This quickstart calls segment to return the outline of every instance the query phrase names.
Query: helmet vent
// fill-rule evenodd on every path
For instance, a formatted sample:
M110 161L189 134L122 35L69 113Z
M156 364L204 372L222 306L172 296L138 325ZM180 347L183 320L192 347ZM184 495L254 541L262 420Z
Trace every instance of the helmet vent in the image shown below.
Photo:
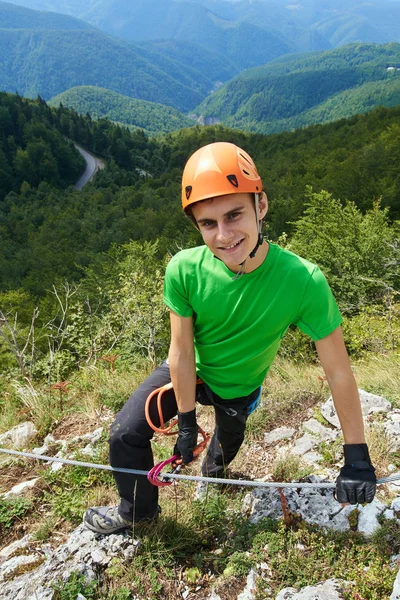
M250 173L244 169L243 168L243 173L246 175L250 176Z
M230 174L232 175L227 175L227 178L230 183L235 187L238 188L239 186L239 184L237 178L235 174Z
M250 160L244 155L245 154L239 153L241 157L245 160L246 160L247 163L251 165L251 164Z
M191 187L190 185L185 187L185 191L186 199L189 200L192 190L192 185Z

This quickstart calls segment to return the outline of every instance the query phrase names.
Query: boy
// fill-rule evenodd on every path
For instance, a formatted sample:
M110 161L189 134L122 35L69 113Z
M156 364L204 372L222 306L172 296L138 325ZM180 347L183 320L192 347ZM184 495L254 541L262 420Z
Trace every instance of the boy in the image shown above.
M236 455L243 441L246 421L260 394L260 387L277 352L283 336L290 324L296 325L315 341L317 352L331 390L343 432L345 464L337 478L336 493L339 502L371 502L375 494L376 478L365 441L359 396L340 329L342 319L328 284L318 267L299 257L264 240L261 231L268 204L258 172L250 156L233 143L217 142L201 148L191 156L185 167L182 183L182 206L202 235L205 245L179 252L170 262L166 270L164 300L170 310L171 338L169 356L133 394L119 414L111 428L110 445L110 461L113 466L144 470L151 470L153 459L150 442L153 434L144 416L144 404L150 392L171 380L174 389L163 395L163 410L165 421L178 414L179 435L174 450L188 465L193 459L193 449L197 443L196 401L214 406L216 426L202 466L204 476L223 477L224 469ZM90 508L85 512L84 523L94 531L107 534L132 527L132 522L152 521L158 514L158 488L149 483L145 477L114 473L120 497L120 506ZM205 383L196 386L197 376ZM152 414L153 422L158 423L158 415Z

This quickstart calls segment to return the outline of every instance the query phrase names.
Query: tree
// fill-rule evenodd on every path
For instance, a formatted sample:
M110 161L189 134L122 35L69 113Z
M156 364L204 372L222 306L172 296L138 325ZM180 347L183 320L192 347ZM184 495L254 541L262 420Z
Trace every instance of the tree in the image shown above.
M318 264L324 271L343 312L352 314L367 304L379 302L388 295L398 291L398 268L388 268L393 264L397 237L394 227L389 224L388 209L381 209L379 202L375 202L372 209L363 214L352 201L343 204L326 191L315 193L308 187L306 207L303 215L294 225L294 235L288 247L295 252Z

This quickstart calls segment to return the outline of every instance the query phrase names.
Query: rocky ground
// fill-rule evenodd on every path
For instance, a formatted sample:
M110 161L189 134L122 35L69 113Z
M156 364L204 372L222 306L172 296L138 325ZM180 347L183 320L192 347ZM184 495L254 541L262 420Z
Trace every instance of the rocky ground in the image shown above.
M7 544L0 551L0 598L10 600L42 600L54 598L55 591L51 584L55 581L67 581L73 572L83 574L89 581L98 578L115 557L129 563L141 544L128 533L98 537L80 525L60 544L40 543L29 534ZM257 488L245 496L241 510L243 517L256 524L264 517L284 520L289 514L321 528L343 532L356 530L365 536L370 536L381 526L382 518L400 522L400 477L395 465L388 464L386 469L399 479L380 488L374 501L370 505L343 506L334 499L331 490L312 487L284 489L285 503L277 488ZM311 484L335 479L340 461L341 440L338 420L330 398L316 413L297 427L280 427L264 435L264 440L256 445L256 451L262 454L265 463L289 456L297 456L314 474L306 479ZM392 453L400 449L400 410L394 409L385 398L361 391L363 413L366 421L380 438L384 438ZM42 445L32 451L37 454L72 458L78 447L80 454L87 455L89 462L102 435L103 427L98 427L90 432L63 439L47 436ZM329 579L314 585L297 589L290 587L283 589L275 596L275 600L341 600L354 582L335 579ZM0 446L26 448L36 434L34 426L28 421L0 436ZM254 600L257 581L261 578L268 584L269 566L265 563L252 565L244 590L233 596L239 600ZM20 497L40 485L40 477L34 477L14 482L4 494L5 498ZM197 599L196 588L182 585L179 594L185 600ZM400 600L400 573L396 579L390 600ZM65 468L61 463L52 463L49 469L55 471ZM400 556L392 555L393 570L400 564ZM211 589L208 600L220 600L219 594ZM2 473L9 458L0 454ZM271 480L271 474L267 472L263 480Z

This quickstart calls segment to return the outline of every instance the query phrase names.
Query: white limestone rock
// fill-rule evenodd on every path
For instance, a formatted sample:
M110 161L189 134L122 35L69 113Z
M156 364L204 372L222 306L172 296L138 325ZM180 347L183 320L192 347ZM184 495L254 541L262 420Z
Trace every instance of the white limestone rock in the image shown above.
M20 554L22 550L26 549L29 545L32 539L32 535L28 534L19 540L17 540L0 550L0 564L5 560L12 557L16 553Z
M382 514L386 507L383 503L378 500L374 499L372 503L362 506L358 505L360 512L358 520L358 526L357 530L367 536L372 535L380 526L377 517Z
M5 498L9 498L17 496L22 496L28 491L36 487L41 478L38 477L33 479L19 483L14 486L7 492L4 495Z
M389 492L393 494L400 495L400 472L392 472L392 476L396 478L398 480L394 481L391 481L391 482L387 484Z
M335 440L338 435L338 432L323 425L318 421L314 418L312 418L302 424L302 429L312 434L316 437L319 442Z
M296 431L294 428L284 427L279 427L270 432L264 434L264 444L269 445L283 440L292 438Z
M400 570L399 570L396 577L390 598L390 600L400 600Z
M311 450L302 455L302 460L306 463L318 469L322 468L320 463L323 459L322 455L317 452Z
M394 511L395 515L399 518L400 516L400 497L398 497L394 499L391 504L390 509Z
M29 445L30 441L35 438L38 432L35 426L32 422L28 421L15 426L6 432L0 435L0 446L19 448L24 448Z
M255 596L256 586L257 574L255 570L251 568L251 570L247 577L246 586L242 593L238 594L237 600L254 600Z
M96 537L96 535L82 525L73 531L68 540L53 551L41 552L40 558L43 562L36 568L27 573L11 578L4 575L8 561L0 566L0 577L7 579L1 586L1 600L50 600L53 596L54 591L50 585L55 582L66 581L73 572L84 575L87 580L95 580L100 569L104 568L114 557L118 557L125 561L131 561L138 547L138 542L132 539L131 535L127 533ZM16 557L26 561L26 557Z
M318 440L309 433L305 433L301 438L297 439L293 448L292 453L296 455L301 456L305 454L314 448L318 445Z
M39 555L35 554L29 555L22 555L14 556L10 558L3 563L0 568L0 582L12 578L13 574L18 572L20 568L26 568L30 565L34 565L43 560Z
M389 412L391 408L391 404L384 397L369 393L363 390L359 389L360 398L362 410L364 417L374 413L384 412L385 413ZM321 406L321 413L326 420L332 425L337 428L340 428L340 424L334 406L332 396Z
M331 579L313 586L307 586L298 591L293 588L286 588L280 591L275 600L342 600L343 598L342 592L345 590L345 583L339 580Z

